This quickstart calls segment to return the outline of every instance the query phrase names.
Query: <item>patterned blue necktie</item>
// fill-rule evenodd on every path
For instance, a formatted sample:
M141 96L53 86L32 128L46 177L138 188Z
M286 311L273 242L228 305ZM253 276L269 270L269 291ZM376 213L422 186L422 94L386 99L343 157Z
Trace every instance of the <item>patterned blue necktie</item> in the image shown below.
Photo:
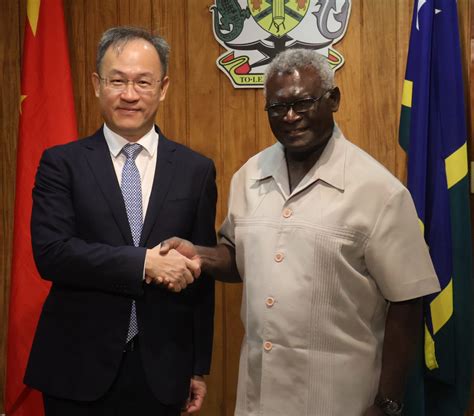
M139 172L135 163L135 159L143 148L140 144L126 144L122 149L123 154L127 157L122 172L121 188L125 204L128 219L132 235L134 245L138 247L142 229L143 221L141 181ZM127 337L127 342L138 334L138 325L137 321L135 301L133 301L129 326Z

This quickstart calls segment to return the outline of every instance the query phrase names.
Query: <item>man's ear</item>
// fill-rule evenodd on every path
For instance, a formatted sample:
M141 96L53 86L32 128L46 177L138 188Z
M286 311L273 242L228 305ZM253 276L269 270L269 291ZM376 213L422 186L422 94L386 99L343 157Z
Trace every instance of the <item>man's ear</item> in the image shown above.
M338 87L334 87L333 89L329 91L328 103L330 108L331 108L332 112L337 112L339 107L341 96L340 91Z
M160 102L163 101L164 101L169 85L170 80L168 76L165 76L162 80L160 84Z
M94 72L91 77L93 86L94 88L95 96L98 98L100 94L100 79L98 74Z

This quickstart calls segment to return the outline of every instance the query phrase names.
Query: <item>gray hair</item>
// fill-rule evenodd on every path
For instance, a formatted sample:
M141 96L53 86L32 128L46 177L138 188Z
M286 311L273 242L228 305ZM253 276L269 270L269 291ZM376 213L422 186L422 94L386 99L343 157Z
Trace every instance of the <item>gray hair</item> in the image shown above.
M99 74L101 63L105 54L109 47L112 47L118 50L130 41L138 39L142 39L152 44L157 51L161 64L163 73L162 76L165 76L167 72L170 47L166 41L161 36L153 35L146 30L138 27L123 26L121 27L114 27L107 30L103 34L98 45L96 59L96 70Z
M314 69L320 77L322 89L327 90L334 88L334 73L327 62L327 58L322 55L313 49L293 48L295 49L287 49L278 54L268 66L265 71L265 78L264 87L266 92L267 81L276 73L290 73L298 69L309 67Z

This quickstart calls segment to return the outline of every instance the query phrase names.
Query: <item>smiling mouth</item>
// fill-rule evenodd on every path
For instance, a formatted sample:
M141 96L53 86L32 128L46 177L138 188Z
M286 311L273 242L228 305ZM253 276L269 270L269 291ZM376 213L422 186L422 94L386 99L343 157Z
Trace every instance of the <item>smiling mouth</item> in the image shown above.
M294 129L287 131L287 135L290 136L297 136L306 132L307 128L297 128L299 129Z
M129 108L118 108L118 111L127 112L132 113L140 111L139 109Z

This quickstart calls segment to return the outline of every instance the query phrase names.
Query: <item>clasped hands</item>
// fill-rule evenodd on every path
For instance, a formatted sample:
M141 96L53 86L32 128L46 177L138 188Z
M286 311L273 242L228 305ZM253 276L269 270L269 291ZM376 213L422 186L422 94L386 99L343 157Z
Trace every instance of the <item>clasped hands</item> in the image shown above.
M161 285L174 292L179 292L184 289L196 279L198 278L201 272L201 261L192 243L178 238L171 238L159 245L147 250L145 260L145 280L148 285L152 283Z

